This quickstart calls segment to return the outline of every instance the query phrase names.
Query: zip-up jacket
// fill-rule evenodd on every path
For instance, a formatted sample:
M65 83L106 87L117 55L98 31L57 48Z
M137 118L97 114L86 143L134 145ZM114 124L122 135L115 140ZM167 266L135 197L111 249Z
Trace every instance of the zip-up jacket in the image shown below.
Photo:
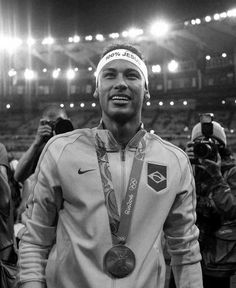
M198 230L195 225L196 217L195 211L196 201L194 180L190 164L186 155L182 150L157 136L142 129L137 132L124 149L119 145L109 131L104 129L92 128L94 129L80 129L64 134L53 137L46 145L40 157L35 174L35 181L23 219L25 227L20 244L19 255L19 264L18 283L21 288L26 282L37 283L38 287L44 287L46 281L48 288L160 288L164 287L165 275L165 264L161 244L161 236L163 230L168 244L169 250L178 288L201 288L202 284L200 263L201 258L198 241ZM133 213L126 243L125 245L135 253L136 263L134 271L123 279L113 278L104 271L104 256L112 246L112 239L96 148L96 135L101 139L107 152L118 209L120 214L121 202L125 195L135 152L143 139L146 145L144 163L142 168L136 201L133 208Z

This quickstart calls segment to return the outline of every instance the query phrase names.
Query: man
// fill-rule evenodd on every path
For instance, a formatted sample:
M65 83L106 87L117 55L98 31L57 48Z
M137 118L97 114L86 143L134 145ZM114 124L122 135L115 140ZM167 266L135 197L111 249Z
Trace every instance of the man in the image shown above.
M33 142L27 151L22 156L17 164L14 175L15 180L23 183L28 177L34 173L39 157L44 147L47 142L53 135L71 131L73 130L73 127L67 116L65 109L54 105L50 105L44 109L37 131L35 138Z
M5 146L0 142L0 263L1 261L0 285L2 288L2 284L5 280L10 284L12 284L14 280L15 275L9 275L9 279L5 270L8 264L13 267L16 263L17 259L17 256L14 243L13 221L13 217L12 200L10 187L8 181L8 174L9 166L7 152Z
M204 288L230 288L230 278L236 271L236 197L236 168L235 161L227 145L226 135L224 129L218 122L213 121L213 113L205 113L200 116L201 121L193 127L191 135L191 142L187 143L186 151L193 166L197 196L197 205L196 209L197 215L197 225L200 231L200 235L199 239L202 257L203 282ZM171 274L169 288L176 288L174 281L173 276Z
M223 127L217 122L213 120L213 114L201 114L201 118L207 118L212 117L211 122L197 123L193 128L191 138L192 142L188 144L187 152L194 167L197 196L197 225L200 231L200 236L199 240L202 256L203 283L205 288L218 287L230 288L230 278L236 271L236 210L236 168L235 161L227 146L227 138ZM227 234L230 229L234 229L231 234ZM221 230L224 235L220 236Z
M109 287L144 288L164 287L165 275L165 264L161 246L161 238L163 227L169 246L176 280L180 288L202 288L199 246L197 241L198 231L195 225L195 199L194 182L188 159L183 151L155 135L148 133L142 128L141 113L143 102L149 98L147 68L139 52L133 46L119 44L106 49L97 67L96 90L94 94L99 100L102 113L101 126L91 129L82 129L52 138L45 147L36 169L36 181L33 191L33 201L29 205L24 217L26 226L20 245L19 276L20 287L27 288L45 287L70 288L80 287L85 288Z

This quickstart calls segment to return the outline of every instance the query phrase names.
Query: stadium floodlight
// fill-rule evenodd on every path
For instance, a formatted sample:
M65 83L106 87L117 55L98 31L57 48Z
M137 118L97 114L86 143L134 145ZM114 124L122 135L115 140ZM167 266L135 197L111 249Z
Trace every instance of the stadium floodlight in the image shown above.
M169 72L176 72L178 69L179 65L177 61L175 60L171 60L168 64L168 68Z
M22 42L22 40L18 38L2 37L0 39L1 46L0 47L5 50L8 51L9 54L12 54L15 50L21 46Z
M10 104L6 104L6 109L10 109L11 107L11 105Z
M195 21L197 25L200 25L201 23L201 19L197 18Z
M159 20L161 21L158 21L152 24L150 29L150 33L153 35L157 37L162 37L166 35L170 29L170 24L163 20Z
M216 15L215 13L213 17L214 19L216 21L220 20L220 14L216 13Z
M50 37L47 37L42 40L42 44L45 45L51 45L55 42L54 38L53 38L49 36Z
M163 106L163 102L161 100L158 104L159 106Z
M174 105L174 101L170 101L170 105L173 106Z
M223 52L221 56L224 58L228 57L227 56L227 54Z
M128 31L128 35L130 38L134 38L143 34L143 30L138 28L130 28Z
M189 103L185 100L183 102L184 107L185 106Z
M227 16L230 17L236 17L236 8L234 9L228 10L227 12Z
M126 31L126 30L122 32L122 37L126 38L126 36L127 38L129 34L128 31Z
M91 105L92 107L96 107L96 103L93 102Z
M70 105L70 108L74 108L74 103L70 103L69 107Z
M212 58L211 57L210 55L206 55L205 59L208 61Z
M53 69L52 76L55 80L56 79L59 77L60 71L59 69L55 69L54 71Z
M101 34L97 34L95 37L97 41L104 41L104 36Z
M60 105L61 108L64 108L65 105L62 103Z
M69 37L68 40L68 42L72 43L76 43L80 42L80 36L76 35L72 36L74 37Z
M27 80L31 80L35 78L35 74L33 70L26 68L24 74L25 79Z
M194 19L192 19L191 22L192 25L195 25L196 24L196 20Z
M85 106L84 102L83 104L82 102L80 105L81 108L84 108Z
M119 33L112 33L108 35L110 36L109 37L113 39L115 39L119 38Z
M227 13L226 12L222 12L221 14L220 12L220 17L222 18L226 18L227 17Z
M26 41L27 45L29 46L33 46L36 42L36 40L34 38L30 37L28 37Z
M66 73L66 76L68 80L71 80L75 78L75 71L72 69L68 69Z
M160 73L161 71L161 67L158 63L157 65L152 65L152 69L151 67L153 73Z
M206 22L210 22L212 20L211 16L206 16L205 19Z
M86 37L85 35L85 40L88 41L92 41L93 40L93 36L91 35L87 35Z
M14 70L16 69L10 69L8 72L8 76L11 77L13 77L18 73Z
M81 36L75 35L73 38L74 43L76 43L80 42L80 37Z

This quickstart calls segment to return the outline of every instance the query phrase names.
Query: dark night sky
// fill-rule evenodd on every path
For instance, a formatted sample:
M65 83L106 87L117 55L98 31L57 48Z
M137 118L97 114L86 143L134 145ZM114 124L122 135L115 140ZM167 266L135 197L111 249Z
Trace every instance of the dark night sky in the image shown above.
M235 0L120 0L118 1L106 0L9 0L0 0L0 33L14 33L27 36L30 32L37 37L43 37L49 33L53 36L58 37L66 37L77 33L82 35L102 33L120 32L134 25L141 28L147 27L151 21L155 20L162 16L168 19L172 22L183 22L184 20L203 16L217 12L221 12L232 8L236 8L236 4Z

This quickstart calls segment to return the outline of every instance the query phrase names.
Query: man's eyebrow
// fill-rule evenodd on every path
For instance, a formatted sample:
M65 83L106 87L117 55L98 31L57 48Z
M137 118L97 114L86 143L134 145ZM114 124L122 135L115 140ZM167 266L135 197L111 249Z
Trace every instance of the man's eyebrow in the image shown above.
M136 72L140 74L140 71L137 69L133 68L129 68L124 71L126 72Z
M103 72L107 72L107 71L111 72L115 72L117 70L113 68L105 68L101 71Z

